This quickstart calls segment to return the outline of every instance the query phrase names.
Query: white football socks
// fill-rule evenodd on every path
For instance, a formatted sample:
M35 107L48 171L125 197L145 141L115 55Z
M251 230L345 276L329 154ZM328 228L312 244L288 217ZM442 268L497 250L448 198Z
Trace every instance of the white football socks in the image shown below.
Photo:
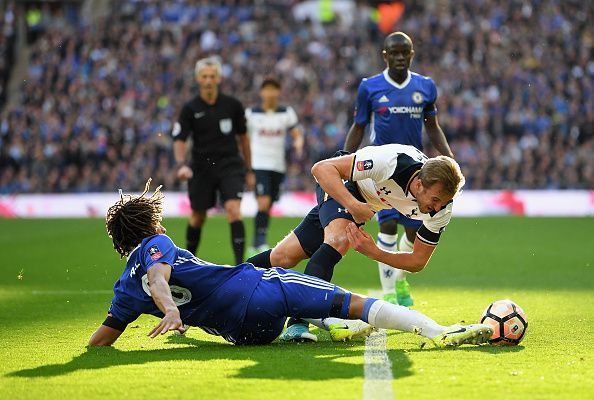
M405 233L400 236L401 237L399 241L399 251L406 253L413 253L413 244L407 237ZM406 279L407 271L395 268L393 268L394 272L395 280L398 281Z
M395 305L382 300L377 300L370 307L367 319L372 326L383 329L394 329L409 332L414 332L431 339L445 332L447 328L438 324L430 318L419 312L400 305Z
M402 252L412 253L414 244L408 238L406 234L402 234L399 243L399 251Z
M383 294L391 294L395 293L395 283L398 278L402 280L403 271L394 268L384 263L378 262L378 267ZM383 233L378 233L378 239L377 243L378 247L386 251L395 252L397 251L397 235L391 235Z

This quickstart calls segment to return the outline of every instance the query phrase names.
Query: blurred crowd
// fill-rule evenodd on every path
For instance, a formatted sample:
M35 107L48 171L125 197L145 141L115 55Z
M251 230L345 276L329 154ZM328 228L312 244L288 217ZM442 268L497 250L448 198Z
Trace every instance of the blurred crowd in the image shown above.
M8 3L6 4L0 4L0 110L2 109L6 101L7 95L7 86L10 78L11 66L15 63L16 24L14 8L14 3Z
M262 2L231 0L213 5L206 1L177 0L142 2L128 0L115 3L108 19L74 24L62 18L59 24L49 24L30 46L30 62L17 105L0 114L0 193L112 191L116 189L140 190L149 176L169 190L181 188L174 176L170 131L183 103L198 93L193 78L194 61L208 55L218 54L224 64L222 90L241 99L246 107L256 105L260 81L267 75L277 75L283 84L283 101L296 109L306 137L306 152L300 159L291 154L285 188L289 190L311 190L314 183L309 172L311 164L341 148L350 125L359 80L384 69L380 53L384 34L378 30L369 7L355 2L348 19L338 13L330 23L301 18L294 12L298 2L281 0ZM433 77L439 88L438 117L467 178L467 189L556 189L579 188L594 189L594 27L593 2L538 0L500 2L495 0L427 1L423 2L405 1L405 12L394 29L406 31L413 39L416 55L411 70ZM5 42L0 32L0 53Z

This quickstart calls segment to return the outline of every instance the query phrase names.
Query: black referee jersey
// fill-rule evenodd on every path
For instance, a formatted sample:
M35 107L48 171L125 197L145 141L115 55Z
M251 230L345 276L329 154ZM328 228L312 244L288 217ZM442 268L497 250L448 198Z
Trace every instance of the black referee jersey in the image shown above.
M193 164L208 160L214 161L224 158L240 157L235 136L243 134L247 132L244 108L240 101L235 98L218 92L216 102L212 105L208 104L198 95L183 106L178 121L174 126L172 134L174 140L185 140L191 135L193 140L192 151Z

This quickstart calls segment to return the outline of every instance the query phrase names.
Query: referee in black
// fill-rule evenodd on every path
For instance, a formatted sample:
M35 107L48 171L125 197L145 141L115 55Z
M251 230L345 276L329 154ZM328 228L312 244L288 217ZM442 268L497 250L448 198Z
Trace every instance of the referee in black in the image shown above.
M221 81L221 64L215 57L198 60L195 67L195 78L199 86L199 94L183 106L178 121L174 126L172 133L174 142L173 146L178 180L189 180L188 185L189 195L192 211L186 233L186 249L196 254L200 240L202 228L207 216L207 210L216 205L217 195L221 198L231 230L232 245L236 264L243 262L245 242L245 231L240 212L240 204L246 181L249 190L253 189L255 179L251 166L251 155L243 105L239 100L219 92L219 85ZM186 140L191 135L193 141L190 161L186 160Z

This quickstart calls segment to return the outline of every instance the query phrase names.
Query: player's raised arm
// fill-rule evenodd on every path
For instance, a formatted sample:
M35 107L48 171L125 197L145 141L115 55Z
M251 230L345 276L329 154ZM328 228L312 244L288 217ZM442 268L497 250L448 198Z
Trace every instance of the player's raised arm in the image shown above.
M358 200L348 191L344 185L343 180L349 180L351 175L355 154L327 159L318 162L312 167L311 172L323 190L340 204L347 208L357 223L362 223L372 218L374 214L369 205Z
M152 299L164 315L160 323L147 334L152 338L156 337L159 333L164 334L169 331L173 330L184 331L183 325L179 311L173 299L168 282L171 274L171 266L165 263L157 263L148 268L147 272Z

